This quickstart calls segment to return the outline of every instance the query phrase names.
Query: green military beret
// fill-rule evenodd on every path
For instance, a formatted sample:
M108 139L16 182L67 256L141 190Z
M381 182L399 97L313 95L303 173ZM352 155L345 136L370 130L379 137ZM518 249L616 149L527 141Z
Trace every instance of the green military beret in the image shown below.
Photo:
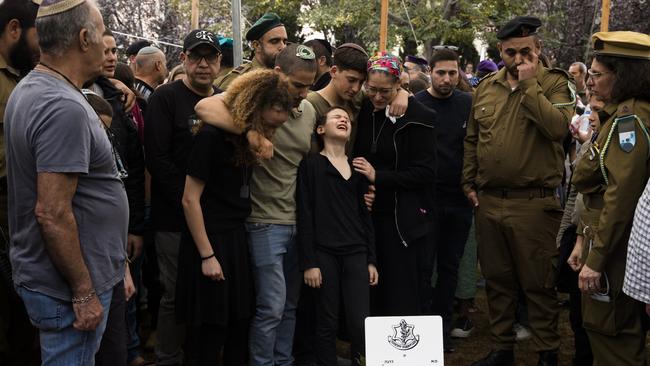
M612 32L601 32L595 33L592 37L594 54L639 59L650 59L650 35L627 31L614 31Z
M256 21L246 34L246 40L251 41L258 40L263 37L263 35L272 29L283 25L283 24L280 18L277 14L270 12L265 14Z

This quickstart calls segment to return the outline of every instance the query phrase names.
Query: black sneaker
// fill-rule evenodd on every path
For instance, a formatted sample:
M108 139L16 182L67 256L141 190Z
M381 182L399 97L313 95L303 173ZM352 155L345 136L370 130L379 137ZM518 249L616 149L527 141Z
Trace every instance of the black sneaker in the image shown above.
M455 323L450 333L451 337L456 338L468 338L471 334L475 327L472 321L468 318L458 318Z

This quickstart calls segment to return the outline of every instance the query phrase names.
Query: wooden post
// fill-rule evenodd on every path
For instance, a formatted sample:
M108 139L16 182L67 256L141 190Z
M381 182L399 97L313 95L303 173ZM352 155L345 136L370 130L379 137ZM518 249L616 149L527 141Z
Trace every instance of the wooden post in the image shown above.
M601 22L600 27L600 31L603 32L607 32L609 29L610 6L610 0L602 0Z
M388 21L388 0L381 0L381 10L380 25L380 29L379 52L386 50L387 43Z
M191 26L192 30L194 29L198 29L199 27L199 1L197 0L191 0Z

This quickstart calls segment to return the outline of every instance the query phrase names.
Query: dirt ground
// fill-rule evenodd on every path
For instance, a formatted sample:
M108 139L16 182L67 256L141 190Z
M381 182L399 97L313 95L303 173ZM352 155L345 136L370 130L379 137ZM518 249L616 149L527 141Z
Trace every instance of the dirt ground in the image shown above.
M491 347L488 322L486 298L484 289L480 288L475 301L478 312L473 314L472 319L475 324L475 330L468 339L457 339L455 344L456 352L445 354L445 365L456 366L469 366L473 362L482 358L489 353ZM573 334L570 327L568 306L561 308L559 323L559 329L562 341L559 357L560 359L560 365L570 366L573 352ZM531 339L517 343L515 349L516 365L521 366L536 365L538 358L538 354L532 350L533 344Z
M472 314L472 319L475 324L475 328L469 339L455 339L455 352L445 354L445 366L469 366L473 362L482 358L489 353L491 346L488 325L487 308L485 292L484 288L479 288L475 302L478 311ZM562 340L559 357L561 366L570 366L573 352L573 334L570 328L568 307L562 307L559 320L559 329ZM533 366L537 365L538 355L532 349L532 340L528 339L517 344L515 348L516 366ZM349 347L345 342L338 342L338 353L341 358L339 365L344 366L349 365ZM153 363L152 349L147 349L144 355L149 365ZM561 299L566 298L560 294Z

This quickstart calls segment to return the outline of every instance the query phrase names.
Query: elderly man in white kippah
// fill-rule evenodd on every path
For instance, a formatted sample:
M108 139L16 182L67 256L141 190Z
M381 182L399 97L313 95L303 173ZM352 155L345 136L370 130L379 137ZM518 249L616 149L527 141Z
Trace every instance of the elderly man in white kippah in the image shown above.
M95 365L94 358L104 332L113 291L124 291L128 213L128 204L123 184L117 173L114 151L104 125L85 97L81 89L84 83L101 75L104 46L102 35L105 29L98 7L93 0L44 0L39 9L36 21L41 56L39 65L18 84L8 102L4 122L7 155L10 243L10 255L16 289L23 300L32 323L40 330L42 365Z

